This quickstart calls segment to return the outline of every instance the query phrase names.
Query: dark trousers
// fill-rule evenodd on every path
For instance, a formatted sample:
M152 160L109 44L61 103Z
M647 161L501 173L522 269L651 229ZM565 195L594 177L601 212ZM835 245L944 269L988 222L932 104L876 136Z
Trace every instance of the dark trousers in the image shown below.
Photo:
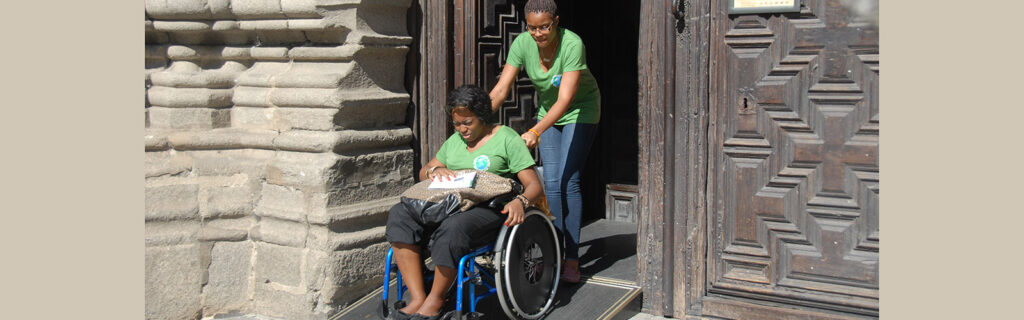
M388 242L409 244L429 247L430 255L435 265L452 268L456 268L459 259L474 249L494 242L506 216L490 208L478 206L461 213L455 214L443 220L440 224L424 223L420 220L419 216L408 211L400 202L391 208L386 225L386 238Z

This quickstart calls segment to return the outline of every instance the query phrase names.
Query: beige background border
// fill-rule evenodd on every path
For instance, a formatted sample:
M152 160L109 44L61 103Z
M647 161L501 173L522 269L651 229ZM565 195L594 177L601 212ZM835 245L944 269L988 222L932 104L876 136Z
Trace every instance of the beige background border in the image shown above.
M2 148L3 211L0 226L4 303L0 316L7 318L73 318L140 319L144 317L143 150L142 137L143 1L5 2L0 23L3 85L0 141ZM1017 33L1024 4L1014 2L971 4L965 2L917 4L906 1L882 1L881 15L882 87L882 183L887 192L882 204L882 317L888 319L929 319L1006 317L1017 313L1024 281L1020 271L1024 224L1021 202L1024 178L1019 150L1024 145L1019 123L1024 119L1021 97L1022 57Z
M1021 168L1021 122L1024 118L1024 105L1021 101L1022 58L1018 31L1023 4L1009 0L996 3L881 1L881 67L885 74L881 95L885 120L881 122L881 177L887 196L881 200L882 237L881 312L884 319L1001 319L1020 316L1022 277L1021 257L1024 229L1024 210L1021 205L1024 177Z
M15 1L3 3L0 21L1 60L0 129L2 204L0 211L0 269L3 275L0 319L144 319L144 208L143 147L144 123L143 100L144 32L143 23L144 1Z

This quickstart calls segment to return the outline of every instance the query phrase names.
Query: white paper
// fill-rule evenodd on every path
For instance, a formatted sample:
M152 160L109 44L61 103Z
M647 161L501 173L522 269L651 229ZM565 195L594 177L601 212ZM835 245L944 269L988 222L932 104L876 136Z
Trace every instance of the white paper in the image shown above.
M431 183L428 187L428 189L439 189L462 188L467 188L472 187L476 176L476 171L467 171L463 172L457 173L455 178L450 180L446 177L437 178L433 179Z

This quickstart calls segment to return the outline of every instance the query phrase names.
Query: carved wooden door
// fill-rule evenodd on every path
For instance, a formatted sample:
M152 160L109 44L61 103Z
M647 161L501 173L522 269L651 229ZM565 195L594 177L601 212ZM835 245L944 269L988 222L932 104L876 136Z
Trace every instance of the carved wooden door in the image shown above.
M736 297L872 316L878 315L879 261L879 171L878 166L879 120L878 98L879 56L877 28L842 5L841 1L804 0L799 14L726 15L728 0L712 0L710 89L711 127L709 246L707 295L729 298ZM704 315L720 315L730 308L710 305L705 300Z
M523 13L524 0L493 0L463 1L456 1L456 37L457 53L455 67L456 78L460 78L467 83L478 84L489 92L496 84L508 54L507 50L516 36L525 31L526 22ZM499 122L512 128L519 132L525 132L536 123L536 105L533 85L525 72L521 70L508 96L499 111Z

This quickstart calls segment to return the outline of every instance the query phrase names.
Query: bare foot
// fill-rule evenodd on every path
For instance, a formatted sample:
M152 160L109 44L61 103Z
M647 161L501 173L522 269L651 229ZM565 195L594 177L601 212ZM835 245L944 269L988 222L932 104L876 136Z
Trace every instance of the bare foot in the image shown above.
M406 314L411 315L415 313L423 304L425 300L420 300L418 301L414 299L410 299L410 300L406 306L406 307L400 309L400 311Z
M432 299L431 297L427 297L427 298L415 313L425 316L433 316L439 314L440 311L443 305L443 299Z

